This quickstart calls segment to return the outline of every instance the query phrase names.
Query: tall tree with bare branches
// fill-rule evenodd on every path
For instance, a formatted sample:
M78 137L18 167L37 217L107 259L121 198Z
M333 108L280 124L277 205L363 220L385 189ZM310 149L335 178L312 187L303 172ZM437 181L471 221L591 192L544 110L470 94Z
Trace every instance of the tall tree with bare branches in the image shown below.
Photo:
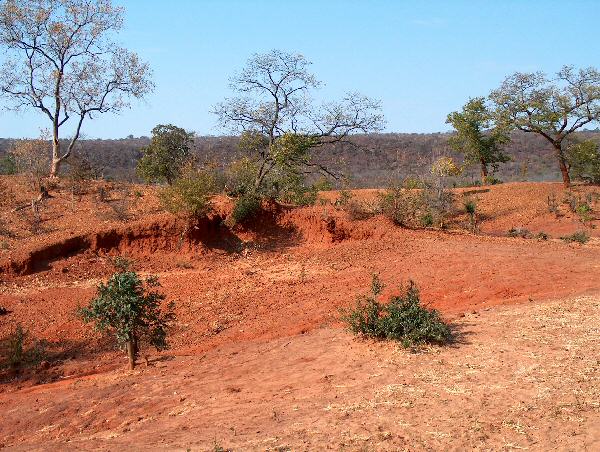
M600 72L592 67L576 70L571 66L564 66L551 80L543 72L529 73L516 73L506 78L500 87L491 93L490 98L495 104L497 120L521 131L542 135L552 145L560 168L564 185L568 187L571 182L566 152L567 139L578 130L591 123L600 121Z
M0 2L0 43L6 50L7 58L0 72L0 95L8 100L9 107L17 110L32 109L42 112L51 121L52 143L52 154L49 176L56 177L61 163L70 156L80 135L84 120L103 113L118 112L130 106L132 98L142 98L153 89L150 68L135 53L116 45L113 38L122 26L123 9L112 5L111 0L5 0ZM61 145L61 129L72 117L74 121L74 132L64 150Z
M242 135L241 145L256 161L255 188L259 189L271 172L283 169L298 174L304 171L316 171L335 176L329 169L313 161L310 152L317 147L343 140L355 133L364 133L380 130L383 125L383 116L380 112L379 102L355 93L349 93L341 101L315 106L311 101L310 94L312 90L319 87L320 83L309 70L311 64L303 55L277 50L262 54L255 54L248 60L244 69L230 80L230 86L237 95L217 105L214 109L221 125Z

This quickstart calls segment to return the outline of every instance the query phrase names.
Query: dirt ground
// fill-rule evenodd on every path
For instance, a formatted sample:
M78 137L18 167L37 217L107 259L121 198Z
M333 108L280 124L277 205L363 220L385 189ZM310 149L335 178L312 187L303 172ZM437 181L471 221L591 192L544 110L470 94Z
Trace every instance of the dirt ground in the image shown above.
M9 311L0 317L0 339L9 337L18 323L28 332L28 346L43 349L43 360L17 372L6 367L0 368L0 446L13 450L143 450L326 450L460 450L467 449L592 450L600 449L600 395L599 390L600 250L597 187L576 187L568 193L557 183L525 183L456 190L458 211L448 231L400 229L381 216L355 222L329 202L302 209L275 208L250 226L231 230L221 224L228 201L221 201L212 217L183 238L181 221L161 212L153 192L142 186L107 190L109 201L98 201L96 190L75 199L57 188L42 212L42 231L32 232L30 218L11 211L30 196L19 180L5 179L16 195L1 209L4 231L0 253L0 305ZM74 314L76 307L89 301L98 282L110 275L114 254L133 258L135 270L158 275L168 300L175 302L177 320L170 334L171 349L162 353L150 352L134 372L124 371L125 359L112 340L90 330ZM395 345L351 338L339 321L340 311L368 289L372 272L386 283L385 298L411 278L420 288L423 301L440 310L455 329L457 341L449 347L412 351ZM466 197L478 200L478 233L471 233L460 205ZM595 209L586 223L564 203L570 198L588 199ZM546 233L550 239L505 237L511 227ZM583 229L592 237L587 244L565 243L559 237ZM377 197L375 190L356 191L354 199L367 205ZM324 193L322 197L333 201L337 193Z

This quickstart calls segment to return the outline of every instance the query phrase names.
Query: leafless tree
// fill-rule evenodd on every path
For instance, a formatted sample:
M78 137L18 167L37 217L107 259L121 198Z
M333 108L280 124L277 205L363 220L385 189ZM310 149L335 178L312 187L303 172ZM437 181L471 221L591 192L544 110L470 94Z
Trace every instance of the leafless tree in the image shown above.
M70 156L79 137L84 120L103 113L120 111L129 106L132 98L142 98L153 89L149 65L140 60L136 54L118 46L111 38L122 26L123 9L112 5L110 0L5 0L0 2L0 42L7 52L7 59L0 72L0 94L8 99L10 107L17 110L32 108L41 111L51 122L52 142L51 177L56 177L61 163ZM74 133L65 150L61 149L60 130L71 118L75 119Z
M347 94L341 101L328 103L319 107L315 106L310 97L311 90L319 87L320 83L309 70L310 62L302 55L275 50L265 54L255 54L248 61L244 69L230 80L230 87L237 95L217 105L214 109L221 125L235 132L255 139L242 140L257 157L259 170L256 179L257 188L269 172L278 165L299 166L307 167L333 175L327 168L311 161L310 151L317 147L341 141L355 133L364 133L381 130L383 123L383 116L380 112L379 102L355 93Z

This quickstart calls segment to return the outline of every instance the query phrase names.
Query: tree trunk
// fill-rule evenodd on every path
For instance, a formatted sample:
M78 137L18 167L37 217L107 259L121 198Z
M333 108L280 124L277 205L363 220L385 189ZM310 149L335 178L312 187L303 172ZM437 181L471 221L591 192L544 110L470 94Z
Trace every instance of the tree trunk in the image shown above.
M563 184L565 188L570 187L571 181L569 171L566 160L562 148L561 143L554 143L555 150L556 154L558 160L563 180Z
M58 136L54 136L52 144L52 155L50 172L49 177L51 178L55 178L59 176L57 176L61 161L60 154L60 143L58 139Z
M487 164L486 162L482 160L481 163L481 179L482 185L486 185L487 181L488 173Z
M129 366L130 370L133 370L135 366L136 350L135 339L132 338L128 340L126 344L127 352L129 360Z

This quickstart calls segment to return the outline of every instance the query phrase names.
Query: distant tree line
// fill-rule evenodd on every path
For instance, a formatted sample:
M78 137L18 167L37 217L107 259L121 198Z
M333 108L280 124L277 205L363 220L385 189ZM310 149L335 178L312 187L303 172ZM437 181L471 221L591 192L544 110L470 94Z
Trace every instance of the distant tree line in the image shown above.
M451 154L447 143L451 133L430 133L426 134L410 133L380 133L353 135L347 143L338 143L316 150L314 159L333 170L350 175L349 186L359 188L384 187L393 178L402 178L421 174L438 156ZM117 180L140 180L136 173L136 166L142 155L142 149L150 144L150 138L145 136L113 139L80 140L73 156L88 160L94 171L96 177ZM503 148L506 155L510 157L510 161L499 166L496 177L506 182L527 180L536 181L547 181L560 180L561 174L554 160L553 151L542 137L517 131L510 134L512 140ZM196 136L191 145L191 154L202 163L210 163L223 170L232 162L240 158L242 153L239 148L239 136ZM0 138L0 172L4 172L2 163L16 140L8 138ZM582 140L592 140L600 144L600 131L585 130L578 133ZM466 169L464 176L467 180L479 180L479 169L474 166ZM68 163L62 171L70 171Z

